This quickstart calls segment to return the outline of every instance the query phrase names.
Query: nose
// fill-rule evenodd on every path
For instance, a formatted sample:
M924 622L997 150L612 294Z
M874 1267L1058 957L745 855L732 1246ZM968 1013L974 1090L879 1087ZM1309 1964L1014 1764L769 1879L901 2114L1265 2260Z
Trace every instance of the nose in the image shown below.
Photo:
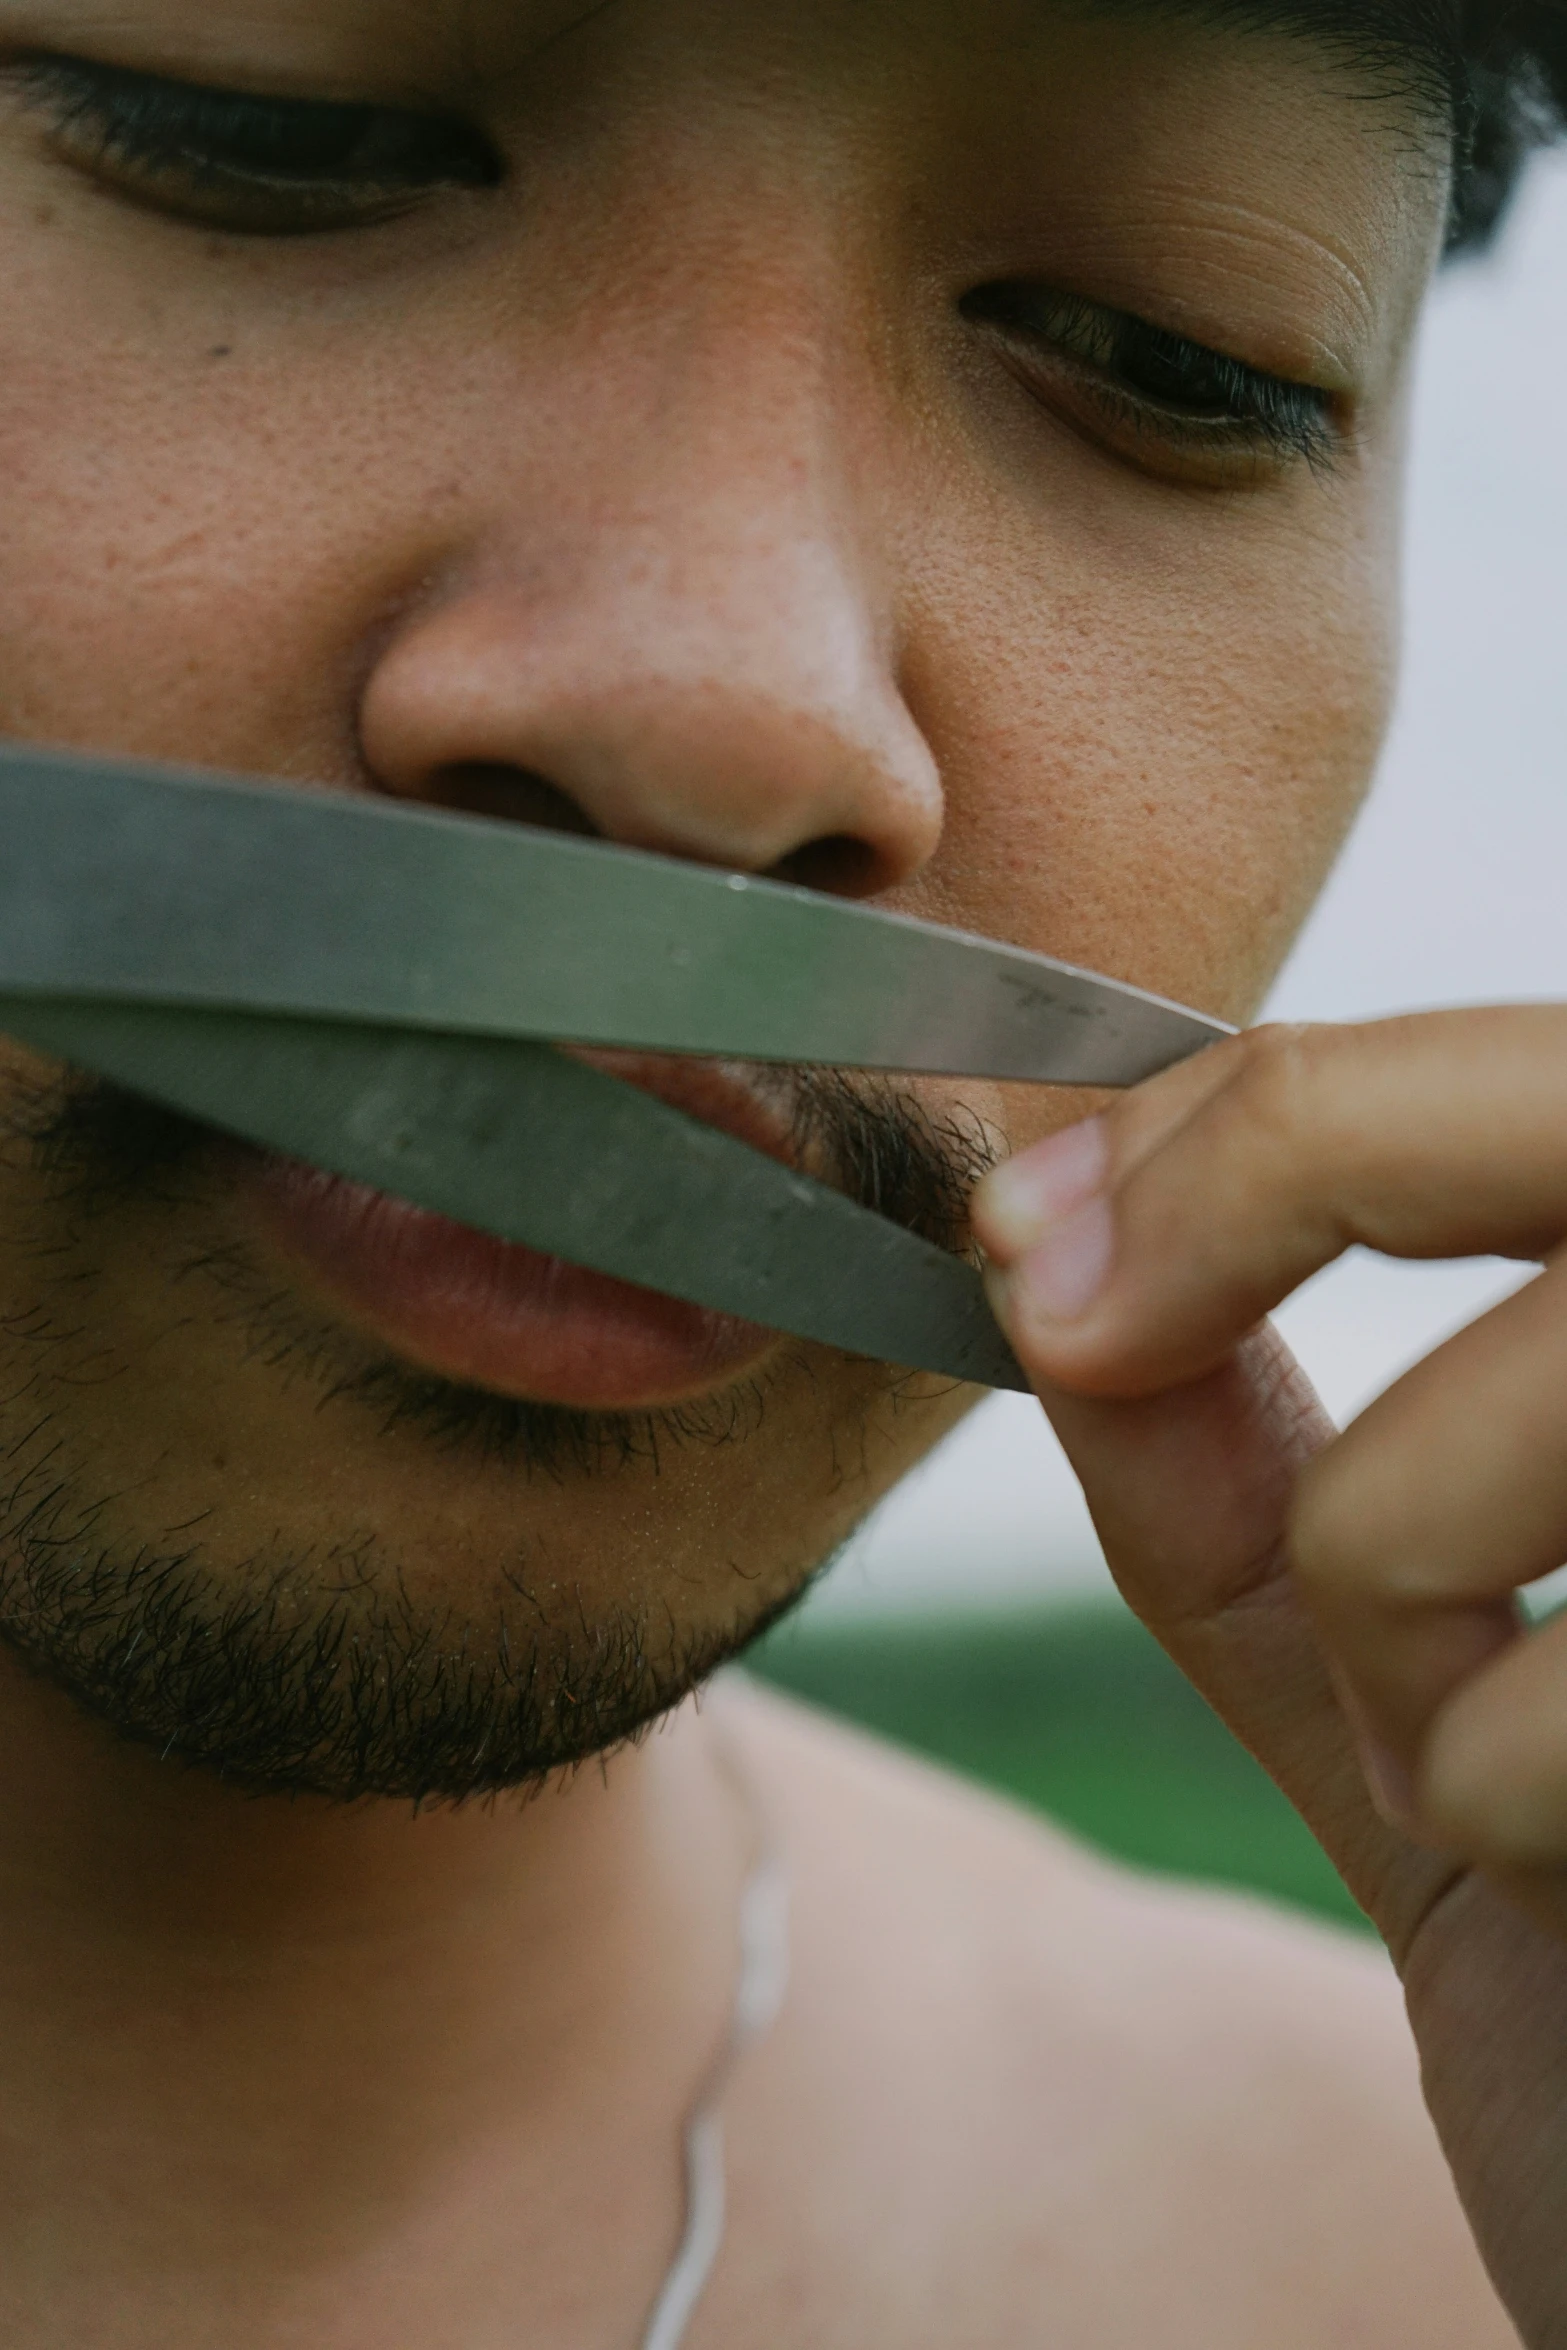
M583 829L622 843L861 896L897 889L927 864L940 837L944 807L936 762L897 682L896 628L854 515L854 498L817 415L778 430L780 399L703 370L709 403L642 385L613 419L597 412L589 451L545 435L522 464L507 450L474 489L475 525L384 642L362 698L362 752L378 784L399 795Z

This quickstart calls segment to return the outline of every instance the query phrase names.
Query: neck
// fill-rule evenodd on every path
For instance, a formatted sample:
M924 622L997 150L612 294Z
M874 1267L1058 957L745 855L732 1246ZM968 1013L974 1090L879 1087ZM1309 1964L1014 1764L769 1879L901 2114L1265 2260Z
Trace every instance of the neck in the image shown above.
M6 1660L0 1667L0 2094L19 2143L54 2142L78 2220L99 2193L120 2224L142 2181L167 2212L171 2171L179 2176L183 2258L227 2257L236 2213L258 2258L273 2241L280 2274L311 2244L364 2246L389 2215L450 2198L481 2161L510 2184L546 2239L583 2178L624 2185L631 2217L644 2196L652 2262L674 2219L673 2167L681 2115L723 2030L734 1979L736 1898L749 1860L747 1823L714 1753L711 1726L688 1707L647 1744L522 1800L415 1814L409 1806L250 1798L122 1745Z

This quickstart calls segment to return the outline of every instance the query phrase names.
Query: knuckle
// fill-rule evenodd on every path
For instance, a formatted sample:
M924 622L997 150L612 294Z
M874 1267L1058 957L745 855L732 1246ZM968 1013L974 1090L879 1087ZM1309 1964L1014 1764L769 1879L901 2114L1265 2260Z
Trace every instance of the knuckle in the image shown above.
M1313 1463L1302 1472L1293 1497L1288 1522L1288 1553L1294 1577L1314 1597L1331 1602L1353 1594L1360 1583L1364 1564L1364 1542L1358 1516L1346 1503L1342 1480Z
M1288 1516L1288 1550L1293 1573L1313 1601L1335 1611L1351 1610L1357 1614L1395 1612L1428 1603L1433 1595L1420 1547L1401 1540L1389 1516L1380 1482L1360 1474L1361 1464L1334 1448L1300 1472Z
M1469 1754L1448 1755L1439 1738L1428 1753L1421 1776L1421 1820L1432 1841L1478 1866L1498 1871L1559 1870L1567 1859L1567 1791L1548 1763L1530 1768L1530 1757L1508 1756L1510 1767L1499 1774Z
M1330 1031L1298 1025L1275 1024L1252 1032L1247 1039L1243 1065L1231 1095L1235 1106L1256 1134L1293 1152L1304 1137L1315 1131L1323 1089L1323 1066L1332 1049Z
M1325 1618L1380 1624L1386 1629L1452 1603L1451 1577L1443 1546L1408 1487L1377 1472L1371 1464L1336 1446L1300 1472L1288 1512L1286 1542L1291 1573L1312 1611Z

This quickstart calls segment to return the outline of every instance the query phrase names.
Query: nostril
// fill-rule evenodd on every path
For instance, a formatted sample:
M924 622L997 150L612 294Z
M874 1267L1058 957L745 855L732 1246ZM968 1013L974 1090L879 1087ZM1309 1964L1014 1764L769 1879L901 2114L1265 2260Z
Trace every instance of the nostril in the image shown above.
M498 762L472 762L441 767L426 778L417 796L427 804L458 812L577 835L598 837L599 829L573 797L531 770Z
M776 863L768 877L828 894L851 899L868 898L884 885L881 857L869 843L850 835L834 835L812 840Z
M451 812L582 837L619 839L620 827L598 824L580 799L532 768L503 761L453 761L427 768L400 795ZM873 897L898 877L876 846L862 837L846 832L812 838L765 868L767 878L845 899ZM745 855L742 840L710 844L704 856L689 842L665 849L665 854L698 853L700 862L755 871L760 865Z

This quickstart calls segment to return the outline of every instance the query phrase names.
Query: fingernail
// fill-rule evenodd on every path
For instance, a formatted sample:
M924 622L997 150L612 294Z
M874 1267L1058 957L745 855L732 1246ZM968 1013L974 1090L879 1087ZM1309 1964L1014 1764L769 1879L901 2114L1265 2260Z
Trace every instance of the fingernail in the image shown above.
M1365 1789L1377 1808L1377 1817L1404 1836L1417 1834L1417 1804L1414 1800L1414 1772L1394 1752L1372 1721L1372 1710L1342 1667L1330 1661L1329 1673L1360 1759L1360 1768L1365 1774Z
M1114 1246L1114 1220L1110 1200L1098 1196L1054 1226L1045 1239L1014 1267L1009 1287L1013 1311L1025 1324L1067 1324L1081 1320L1106 1285L1111 1269Z
M988 1179L982 1199L985 1221L994 1249L1015 1258L1045 1242L1052 1228L1081 1208L1099 1191L1109 1170L1108 1136L1103 1119L1094 1119L1074 1126L1007 1162Z
M1406 1765L1378 1739L1370 1738L1362 1740L1361 1755L1369 1791L1376 1809L1386 1824L1406 1834L1415 1834L1417 1812L1413 1777Z
M1351 1732L1372 1803L1385 1824L1409 1836L1416 1832L1417 1809L1413 1773L1372 1724L1370 1711L1341 1670L1333 1666L1332 1675L1340 1702Z

